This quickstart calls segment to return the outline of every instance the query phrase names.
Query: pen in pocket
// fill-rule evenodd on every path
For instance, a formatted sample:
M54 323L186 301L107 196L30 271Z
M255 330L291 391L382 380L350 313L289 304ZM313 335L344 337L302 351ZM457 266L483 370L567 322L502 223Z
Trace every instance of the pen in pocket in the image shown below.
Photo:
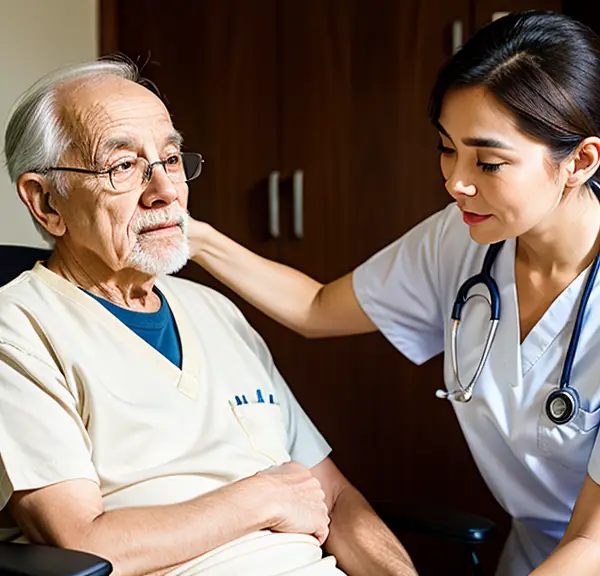
M244 404L249 404L249 403L245 395L235 395L235 405L240 406ZM256 403L266 403L265 399L265 395L261 389L256 389L256 399L257 397ZM268 394L268 404L276 404L273 394Z

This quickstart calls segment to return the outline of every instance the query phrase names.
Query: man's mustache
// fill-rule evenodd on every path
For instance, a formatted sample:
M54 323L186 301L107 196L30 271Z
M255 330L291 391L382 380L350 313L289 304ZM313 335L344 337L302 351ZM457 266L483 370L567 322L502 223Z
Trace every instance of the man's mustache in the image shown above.
M185 233L187 226L188 212L179 206L173 208L171 207L151 210L139 213L131 223L131 229L133 233L137 234L160 227L164 227L178 225Z

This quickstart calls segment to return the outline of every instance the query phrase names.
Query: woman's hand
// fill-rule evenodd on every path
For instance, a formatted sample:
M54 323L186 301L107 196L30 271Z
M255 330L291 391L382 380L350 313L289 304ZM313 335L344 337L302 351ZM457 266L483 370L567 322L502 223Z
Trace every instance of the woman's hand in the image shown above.
M197 259L201 259L202 248L208 241L211 233L216 233L213 227L205 222L193 219L190 215L188 222L188 238L190 253L190 260L197 261Z
M241 246L206 223L189 218L188 234L191 259L250 303L273 319L304 336L311 338L357 334L375 331L376 327L362 310L354 293L351 273L327 285L322 284L297 270L262 257Z

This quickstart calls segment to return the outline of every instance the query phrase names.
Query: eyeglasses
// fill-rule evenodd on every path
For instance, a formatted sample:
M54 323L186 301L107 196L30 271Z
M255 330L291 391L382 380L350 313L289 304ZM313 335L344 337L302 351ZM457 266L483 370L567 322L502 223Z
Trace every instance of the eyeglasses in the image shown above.
M99 171L70 167L48 167L42 172L58 171L79 173L100 176L108 176L112 189L119 194L145 188L151 180L154 167L158 165L162 166L166 174L174 184L186 183L198 177L201 173L204 160L200 153L185 153L173 154L163 160L159 160L151 163L143 157L130 158L122 161L106 170Z

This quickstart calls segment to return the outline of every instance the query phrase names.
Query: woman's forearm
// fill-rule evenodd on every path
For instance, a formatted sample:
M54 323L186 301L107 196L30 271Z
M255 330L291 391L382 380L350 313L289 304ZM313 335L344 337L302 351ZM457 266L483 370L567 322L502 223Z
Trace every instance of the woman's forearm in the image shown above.
M375 327L362 310L355 296L350 275L325 285L294 269L262 257L245 248L205 223L190 220L190 258L254 306L276 321L307 337L322 337L361 333L375 331Z
M190 228L190 256L193 261L201 266L251 304L278 322L304 335L312 307L323 285L304 274L289 267L262 257L252 252L204 223L193 222Z
M588 538L577 537L558 547L552 555L530 574L533 576L562 576L566 574L571 574L579 576L597 576L600 572L600 543Z

